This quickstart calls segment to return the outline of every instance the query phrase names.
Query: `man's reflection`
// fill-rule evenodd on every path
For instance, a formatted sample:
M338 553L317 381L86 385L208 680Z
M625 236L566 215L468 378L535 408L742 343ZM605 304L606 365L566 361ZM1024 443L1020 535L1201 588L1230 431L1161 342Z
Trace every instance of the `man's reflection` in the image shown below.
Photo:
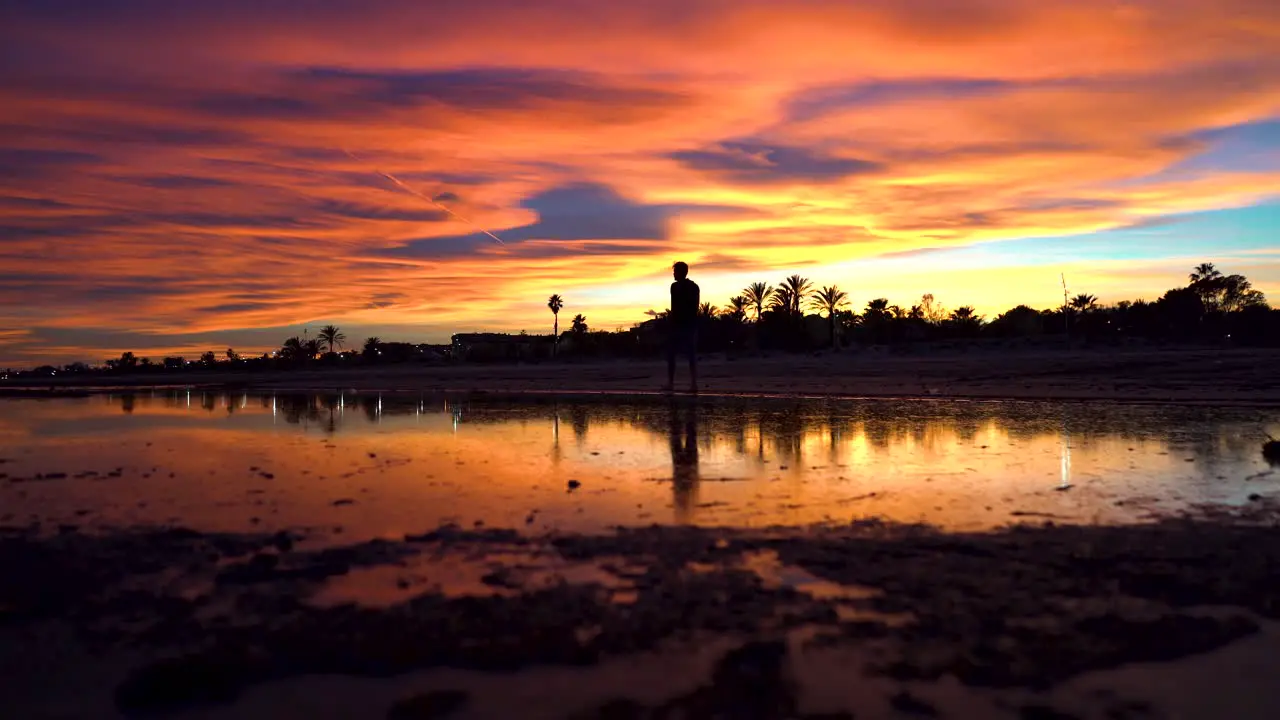
M693 512L697 505L697 494L699 481L698 470L697 421L695 404L682 405L673 400L669 406L669 440L673 470L673 501L676 522L688 522L692 517Z

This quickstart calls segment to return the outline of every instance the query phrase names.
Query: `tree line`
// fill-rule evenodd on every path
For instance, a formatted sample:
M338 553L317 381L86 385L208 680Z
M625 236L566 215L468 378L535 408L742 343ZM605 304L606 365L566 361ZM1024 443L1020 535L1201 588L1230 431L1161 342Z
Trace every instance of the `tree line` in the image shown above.
M894 304L887 298L871 299L862 309L851 308L847 291L834 284L819 286L801 275L789 275L775 286L765 282L752 282L721 306L704 302L699 309L700 349L706 353L742 349L802 351L858 345L878 345L1054 336L1079 344L1114 344L1127 341L1228 343L1247 346L1280 346L1280 310L1274 310L1244 275L1222 273L1211 263L1202 263L1190 271L1186 285L1170 289L1153 302L1141 299L1104 305L1093 294L1077 294L1053 309L1037 309L1021 304L990 319L967 304L948 310L930 293L911 305ZM574 352L592 354L604 349L616 351L619 344L601 333L589 333L585 316L577 315L569 332ZM662 311L650 321L658 337L670 311ZM557 316L564 303L557 294L549 305ZM562 340L556 320L557 344Z
M1076 344L1115 344L1128 341L1223 343L1245 346L1280 346L1280 314L1243 274L1224 274L1213 263L1202 263L1190 271L1186 285L1170 289L1155 301L1137 300L1104 305L1093 294L1076 294L1054 309L1036 309L1022 304L989 319L967 304L948 310L930 293L909 305L898 305L885 298L872 299L861 309L850 308L849 294L836 284L820 286L795 273L774 284L753 281L721 306L706 301L699 308L700 351L725 352L761 350L804 351L860 345L883 345L1057 336ZM424 354L422 345L368 337L358 349L347 349L347 337L338 326L326 325L316 335L290 336L277 350L249 358L230 348L221 353L206 351L196 361L170 355L157 362L129 351L105 362L105 370L122 373L148 370L293 368L315 364L338 366L419 360L425 357L446 360L447 350ZM575 314L567 330L560 332L559 314L567 305L561 294L553 294L546 302L554 317L551 336L514 335L534 350L518 357L585 356L646 356L660 353L668 311L652 313L653 318L622 332L591 331L585 314ZM38 375L81 374L96 371L84 362L57 367L43 366L31 372Z

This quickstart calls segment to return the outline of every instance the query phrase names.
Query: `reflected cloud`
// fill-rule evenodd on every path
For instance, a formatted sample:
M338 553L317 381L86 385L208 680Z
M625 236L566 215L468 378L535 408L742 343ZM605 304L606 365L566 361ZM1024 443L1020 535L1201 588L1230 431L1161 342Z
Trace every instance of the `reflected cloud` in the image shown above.
M550 398L525 402L367 393L249 395L192 390L94 396L83 402L0 403L0 436L33 449L5 469L13 478L67 469L117 473L119 484L142 483L154 473L174 473L174 498L202 490L211 476L256 517L253 495L234 483L259 482L268 474L291 481L278 486L300 511L356 494L381 508L365 516L376 536L386 532L383 517L403 518L406 531L420 531L427 511L439 522L481 522L545 530L664 522L706 525L792 525L876 518L970 529L996 527L1025 518L1053 518L1055 522L1131 522L1203 502L1236 503L1278 481L1258 452L1261 428L1277 419L1263 410L1019 403L667 400L618 404ZM96 484L39 488L22 483L32 502L99 507ZM187 512L226 513L200 497L181 501ZM329 521L303 512L295 522L307 525ZM570 479L580 483L577 493L563 492Z

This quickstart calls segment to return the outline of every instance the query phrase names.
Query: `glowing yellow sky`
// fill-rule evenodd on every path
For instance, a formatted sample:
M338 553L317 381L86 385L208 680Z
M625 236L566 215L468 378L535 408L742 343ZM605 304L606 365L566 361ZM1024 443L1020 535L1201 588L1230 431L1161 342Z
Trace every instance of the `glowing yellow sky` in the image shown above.
M334 322L356 335L431 342L474 328L540 331L550 321L544 298L557 291L596 327L628 326L664 305L666 269L675 258L690 261L707 299L722 304L746 282L801 272L820 284L839 283L858 305L879 295L907 306L928 291L950 306L970 303L989 315L1020 301L1045 307L1061 300L1060 277L1105 299L1159 295L1203 259L1249 275L1263 291L1280 292L1276 213L1224 214L1186 234L1150 232L1190 213L1270 207L1280 185L1280 4L1255 0L1111 2L1089 0L806 2L691 0L634 3L506 0L276 3L84 2L4 10L0 39L0 363L103 357L134 347L150 354L225 346L263 349L301 328ZM504 239L503 246L381 177L391 174Z

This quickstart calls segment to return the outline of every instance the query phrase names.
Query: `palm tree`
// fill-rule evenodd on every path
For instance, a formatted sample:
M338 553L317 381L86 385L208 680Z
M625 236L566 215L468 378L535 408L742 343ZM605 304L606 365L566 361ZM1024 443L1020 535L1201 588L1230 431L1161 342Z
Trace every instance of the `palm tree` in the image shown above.
M559 294L554 294L549 297L547 305L554 315L553 346L553 356L558 348L559 337L558 324L558 313L563 307L563 300Z
M1193 272L1189 276L1191 283L1194 284L1206 281L1211 281L1221 277L1221 272L1217 270L1213 263L1202 263L1194 268Z
M313 360L322 353L322 341L319 339L309 339L303 342L303 349L306 359Z
M744 289L743 294L748 308L755 307L755 318L757 322L760 320L761 313L764 311L774 293L774 289L766 283L762 282L756 282L749 285Z
M381 342L380 338L376 336L367 338L363 346L363 354L365 357L372 358L380 354Z
M742 296L735 296L729 300L729 304L722 313L722 316L730 319L737 323L741 323L745 320L747 311L752 306L748 299Z
M331 324L322 328L319 333L319 337L321 341L323 349L327 349L330 352L336 352L336 348L342 348L345 344L346 336L335 326Z
M1082 313L1086 313L1092 310L1096 309L1097 300L1096 296L1089 294L1080 294L1071 299L1069 305L1072 309Z
M962 334L970 334L980 328L984 321L982 316L976 313L975 309L971 306L961 306L952 312L948 321L954 328Z
M698 317L703 318L710 319L715 317L717 313L717 309L716 306L709 302L703 302L698 309Z
M892 316L889 307L889 300L886 298L877 298L868 302L863 315L864 322L874 323L889 320Z
M812 285L809 280L798 275L793 275L783 279L782 288L788 291L790 296L790 303L789 312L794 315L800 315L802 306L805 300L812 290Z
M790 314L793 303L793 296L791 290L786 287L780 287L775 289L768 304L768 309L771 311L784 314Z
M581 314L576 314L572 321L571 331L576 335L585 335L588 331L588 326L585 316Z
M306 351L305 343L299 336L294 336L289 338L284 342L279 354L284 359L292 361L298 361L304 358Z
M810 300L810 306L817 310L827 312L830 328L832 347L838 347L836 328L836 315L847 303L847 293L833 285L821 288Z
M234 363L239 362L241 358L239 354L235 350L231 348L227 348L225 354L228 361Z

